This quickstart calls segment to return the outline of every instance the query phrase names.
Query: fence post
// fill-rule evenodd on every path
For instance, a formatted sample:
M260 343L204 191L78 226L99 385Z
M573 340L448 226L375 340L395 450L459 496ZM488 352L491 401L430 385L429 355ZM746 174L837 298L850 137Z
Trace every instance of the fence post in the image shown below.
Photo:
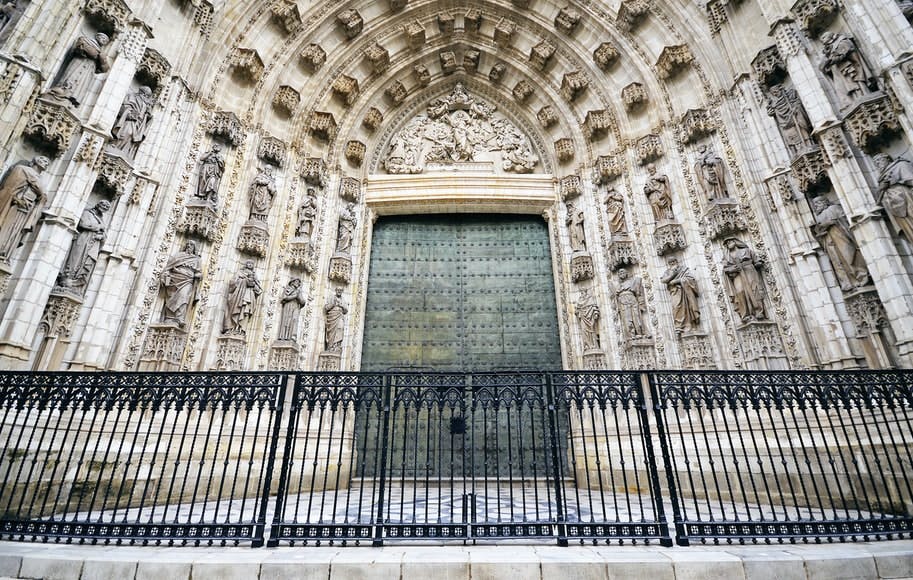
M650 392L650 381L646 372L639 375L639 381L637 406L639 415L648 471L650 480L651 492L657 521L662 522L661 526L666 536L659 541L663 547L670 547L674 544L669 534L659 477L659 470L649 423L648 403L652 401L658 403L657 397ZM670 493L674 496L675 485L670 485ZM665 448L665 441L661 434L661 445ZM663 433L662 427L658 425L658 433ZM661 421L657 415L657 421L661 426ZM663 454L665 459L666 454L664 450ZM676 502L673 498L673 507ZM667 464L666 472L669 473ZM658 405L653 408L659 409Z
M549 420L549 435L552 458L557 521L558 546L568 546L566 523L566 517L564 511L564 503L562 490L563 480L560 459L558 416L557 417L556 399L551 373L544 373Z
M387 452L390 441L390 419L393 384L391 375L385 373L383 385L383 409L382 407L383 420L380 463L381 467L379 481L379 489L377 511L377 518L375 524L375 534L372 545L378 547L383 545L383 527L384 521L383 516L387 470Z
M297 412L299 399L297 392L299 387L296 375L293 382L291 401L289 409L289 418L278 488L275 502L273 520L270 537L267 544L270 548L278 546L279 528L284 509L291 466L292 451L300 413ZM281 419L284 413L284 405L286 393L289 389L289 375L285 375L280 391L276 412L276 419L269 449L268 461L266 466L267 474L263 492L262 511L260 519L265 524L266 512L271 484L271 475L275 465L275 460L279 445L281 429L280 430ZM262 530L259 537L259 544L256 539L252 547L259 547L263 545Z

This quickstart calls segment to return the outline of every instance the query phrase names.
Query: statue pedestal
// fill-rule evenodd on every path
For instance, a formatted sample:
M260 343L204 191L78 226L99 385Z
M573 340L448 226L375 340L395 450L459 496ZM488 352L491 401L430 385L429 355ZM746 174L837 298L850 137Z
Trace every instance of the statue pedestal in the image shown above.
M195 236L210 242L214 241L218 219L218 212L206 202L195 198L187 203L183 219L178 229L183 233L190 236Z
M270 358L269 369L277 371L293 371L299 369L298 361L300 349L297 343L290 341L275 341L272 346L270 353Z
M881 146L888 142L902 131L901 127L890 99L881 91L862 99L853 105L845 117L845 124L854 141L869 154L873 153Z
M612 272L624 266L629 266L637 263L637 257L635 251L634 244L629 238L614 238L610 241L608 249L608 267Z
M328 276L330 280L341 283L347 284L351 281L352 267L352 263L349 255L337 254L332 257Z
M589 253L581 252L576 252L572 255L571 262L571 276L574 283L592 279L594 276L594 270L592 258Z
M872 368L887 368L892 367L891 345L894 341L885 336L885 332L890 330L886 313L874 286L869 285L854 290L845 294L846 306L857 332L857 336L862 342L868 366Z
M0 299L4 296L8 288L11 277L11 269L10 265L2 262L0 262Z
M242 335L222 335L217 340L217 344L218 348L216 366L214 370L229 371L243 370L244 364L246 361L246 352L247 348L246 337Z
M653 340L648 338L630 340L625 350L624 357L625 363L624 368L627 370L653 370L657 367L655 347Z
M313 249L310 241L303 238L295 238L290 241L286 261L286 265L291 268L302 270L308 273L313 272L315 265L315 259L313 253Z
M607 367L607 363L605 353L601 350L594 349L584 352L583 357L584 370L605 370Z
M324 352L319 355L318 366L318 372L338 372L341 368L341 353L331 352Z
M709 202L709 206L704 215L705 222L707 226L710 237L715 240L725 236L734 234L738 232L743 231L747 228L745 221L740 212L738 203L732 199L720 199Z
M754 321L742 325L738 327L745 362L751 370L786 370L790 367L789 362L783 350L782 341L779 335L777 324L769 321Z
M259 257L265 257L269 247L269 240L268 227L266 223L256 220L249 220L242 228L238 240L236 248L243 253Z
M187 338L187 332L176 324L161 323L151 325L146 336L138 366L139 371L161 371L172 372L179 371Z
M718 368L709 336L701 332L688 332L679 336L679 341L682 358L682 368L694 370L710 370Z
M682 250L686 247L686 241L683 227L678 222L660 222L654 231L654 244L658 255L661 256L677 251Z

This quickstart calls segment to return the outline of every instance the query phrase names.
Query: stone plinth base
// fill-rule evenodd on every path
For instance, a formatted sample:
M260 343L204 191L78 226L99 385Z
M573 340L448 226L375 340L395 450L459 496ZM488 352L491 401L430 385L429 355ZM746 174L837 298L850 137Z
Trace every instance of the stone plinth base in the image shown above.
M144 344L138 367L139 371L162 371L171 372L179 370L187 338L187 332L176 324L156 324L150 326Z
M804 193L808 194L827 189L830 185L830 181L827 173L828 166L824 154L820 148L815 147L807 150L796 156L791 163L791 167L794 175L798 182L800 190Z
M594 276L594 268L592 258L588 253L577 252L573 255L571 261L571 271L572 279L575 283L592 279Z
M290 241L286 261L286 265L291 268L302 270L309 273L313 272L315 265L315 259L312 245L309 240L297 238Z
M745 230L747 226L741 214L739 206L735 200L729 199L712 200L704 216L710 237L715 240Z
M48 336L61 336L68 337L79 315L83 302L82 297L63 288L55 287L50 296L40 323L41 330Z
M757 370L789 370L789 362L783 350L782 341L775 323L767 321L754 321L738 327L745 361L749 369Z
M246 352L247 348L246 337L242 335L224 335L217 339L218 352L215 370L228 371L242 370L246 361Z
M236 248L243 253L259 257L265 257L269 247L269 240L268 227L266 223L254 220L249 220L242 228L238 240Z
M218 215L217 211L205 202L194 199L187 204L182 222L179 226L179 231L188 235L199 237L210 242L214 240L218 222Z
M663 222L658 225L654 231L654 242L656 249L658 255L663 256L670 253L684 249L686 245L685 233L683 228L680 224L673 222Z
M618 238L611 241L608 247L608 267L612 272L622 267L636 264L638 260L635 251L634 244L630 239L624 238Z
M628 370L652 370L656 368L656 353L654 344L652 339L640 339L630 341L625 350L624 355L625 364L624 368Z
M10 265L4 263L0 263L0 299L4 296L9 286L11 275Z
M893 340L886 340L885 331L889 330L887 315L876 290L874 286L866 286L845 294L846 306L857 332L858 338L862 341L867 363L872 368L885 368L893 366L892 346Z
M296 343L289 341L277 341L273 343L270 353L270 358L269 369L277 371L293 371L298 369L298 361L300 349Z
M607 362L605 354L602 350L589 350L584 353L583 358L584 370L603 370L607 368Z
M341 368L341 353L329 352L325 352L319 355L318 366L318 372L338 372Z
M708 370L717 368L715 357L709 336L700 332L690 332L679 335L679 341L682 358L682 368L686 369L703 370Z
M352 263L350 258L346 255L335 255L332 259L328 276L330 280L341 283L347 284L350 282L352 273Z
M876 94L859 102L846 114L845 125L856 143L868 152L873 153L880 146L888 142L901 132L901 126L889 97L883 93Z

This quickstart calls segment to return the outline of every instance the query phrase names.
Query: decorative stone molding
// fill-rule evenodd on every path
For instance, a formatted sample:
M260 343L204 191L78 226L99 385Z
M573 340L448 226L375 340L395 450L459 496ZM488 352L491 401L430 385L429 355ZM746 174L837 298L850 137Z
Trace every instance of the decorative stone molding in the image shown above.
M693 333L687 333L679 337L679 341L682 358L682 369L705 370L717 368L716 361L709 337L705 334Z
M634 242L628 239L620 238L622 239L613 239L608 246L608 257L607 264L610 270L614 272L622 267L634 265L638 263L638 257Z
M357 203L360 201L361 193L361 181L352 177L342 177L339 188L339 196L348 202Z
M787 75L786 65L776 44L760 51L752 61L751 65L757 80L763 86L770 86L781 83Z
M259 257L265 257L269 248L269 240L268 227L266 223L256 220L250 220L242 226L236 247L239 252Z
M506 73L507 68L505 63L499 61L494 65L492 67L489 72L489 80L494 83L500 83Z
M901 133L901 127L889 97L880 94L860 102L849 111L845 118L845 126L855 142L868 153L873 153L896 136Z
M351 260L348 256L336 254L332 257L328 274L329 280L347 285L351 280L352 272L352 264Z
M571 36L578 26L581 18L580 13L570 5L568 5L560 9L554 20L555 27L558 31Z
M519 80L512 90L513 98L519 103L523 104L534 94L535 90L531 83L525 80Z
M625 350L624 357L624 368L627 370L652 370L658 368L655 348L652 342L649 344L632 344Z
M302 160L299 173L307 184L316 186L321 188L325 186L328 169L325 161L322 158L308 157Z
M620 4L616 18L616 26L623 31L630 32L644 20L650 11L650 0L623 0Z
M583 354L583 369L589 371L596 371L605 370L608 368L606 354L601 350L593 350L587 351Z
M244 131L240 119L233 112L225 111L217 111L213 116L208 127L208 133L213 136L234 147L240 146L244 140Z
M588 253L582 252L578 252L573 254L571 261L571 276L574 283L579 283L584 281L593 279L595 273L592 258Z
M615 45L609 42L602 42L595 50L593 54L594 63L601 69L605 71L609 70L619 59L619 53Z
M831 24L838 14L839 10L836 0L800 0L793 5L791 10L800 24L812 37L816 37Z
M756 321L739 326L739 333L743 356L748 368L755 370L786 370L789 366L788 361L784 353L781 339L776 324L771 322Z
M573 174L561 178L559 185L560 194L563 201L567 201L579 197L582 193L582 185L580 175Z
M414 51L418 51L425 44L426 38L426 31L420 20L415 20L404 25L403 30L408 40L410 48Z
M823 190L829 187L830 183L827 171L828 165L824 155L820 149L816 148L805 152L795 157L791 164L792 171L798 183L799 188L803 193L808 194Z
M537 119L542 127L547 129L557 124L559 120L557 113L552 106L546 105L539 109L537 113Z
M207 203L203 199L199 202L192 200L187 203L182 221L178 227L178 231L186 235L200 238L207 241L211 242L215 240L219 217L217 212Z
M199 28L201 32L204 36L208 36L212 30L213 22L214 6L210 0L200 0L195 6L193 21L195 26Z
M712 200L704 216L710 238L716 240L743 231L747 229L747 224L740 210L739 204L733 201L717 200Z
M296 0L275 0L270 8L273 22L288 36L298 31L302 25L302 21Z
M670 253L685 249L687 244L683 227L679 224L674 222L668 222L659 224L654 231L654 245L659 256L664 256Z
M83 10L89 20L101 31L109 34L124 30L131 17L131 11L125 2L121 0L87 0Z
M283 167L287 153L287 145L277 138L268 136L261 140L258 149L258 158L277 167Z
M680 128L683 141L690 144L712 134L717 129L717 125L711 114L705 109L691 109L684 114L681 120Z
M682 72L693 62L694 57L689 47L684 44L665 47L661 53L655 65L660 78L664 80L670 80Z
M589 85L589 80L585 74L578 70L574 70L565 74L563 78L560 91L563 98L569 102L573 102L587 90Z
M879 332L881 328L887 326L888 318L877 292L873 288L867 291L856 292L846 297L847 310L860 337L865 337Z
M138 370L148 372L174 372L179 371L187 339L187 332L175 324L154 324L149 327L140 356Z
M103 188L115 196L123 195L126 191L127 185L132 176L132 167L123 157L106 152L99 157L96 169L97 173L97 183L101 184Z
M728 19L728 16L725 9L724 0L709 0L706 5L705 8L707 15L708 24L712 34L716 35L720 32L722 25L726 23Z
M316 257L311 242L307 240L297 240L293 239L289 243L285 261L286 265L290 268L304 271L311 274L314 270L316 265Z
M464 69L468 72L473 72L477 71L481 57L480 51L473 49L469 49L464 52L463 64Z
M299 92L289 85L281 85L277 90L273 97L272 104L274 109L281 115L287 118L293 117L299 106L301 101L301 96Z
M493 36L495 43L502 48L506 48L511 45L516 26L512 21L506 18L502 18L495 26Z
M401 81L395 81L385 89L384 94L393 105L398 106L404 102L408 94L409 93Z
M621 96L626 111L632 112L641 108L649 100L644 85L638 82L633 82L622 89Z
M388 50L376 42L371 44L365 49L364 54L371 66L374 73L379 75L388 69L390 62L390 55Z
M235 78L243 82L250 84L254 84L259 81L265 69L264 63L258 52L254 49L238 48L233 53L230 64L231 64Z
M598 184L605 184L609 183L623 174L623 159L621 155L611 155L607 156L598 156L594 168L594 181Z
M217 357L215 370L224 371L236 371L243 370L246 359L247 344L245 338L241 336L220 336L217 340Z
M389 0L388 4L389 4L391 12L395 12L394 13L402 11L406 6L408 2L407 0Z
M382 125L384 117L382 113L379 109L372 107L367 112L362 120L362 126L370 132L376 131Z
M59 292L55 289L50 295L39 324L39 331L46 336L59 336L65 338L69 337L79 316L83 301L79 298L65 292Z
M359 96L359 83L355 78L345 75L341 75L334 80L331 90L336 99L347 107L352 106Z
M341 370L341 356L339 353L325 352L319 355L318 360L318 372L337 372Z
M332 141L336 136L338 128L337 123L333 114L328 112L320 111L314 111L310 116L309 130L310 134L319 140L327 142Z
M569 138L563 138L556 140L554 144L556 156L559 162L563 164L567 163L573 160L575 156L575 150L573 140Z
M440 68L443 74L448 75L454 73L458 67L457 63L455 51L443 51L439 53Z
M354 39L362 32L364 23L362 18L357 10L350 8L338 14L336 18L337 24L340 29L348 40Z
M366 146L363 142L355 140L351 140L347 142L345 150L345 156L348 161L357 167L361 166L364 160L366 153Z
M446 11L439 13L437 20L439 31L442 35L450 35L454 32L455 22L455 17L449 12Z
M318 71L323 66L326 61L327 55L320 45L313 43L305 47L300 54L300 62L307 72L312 74Z
M149 86L154 92L158 92L167 82L171 73L172 66L163 55L154 49L146 48L135 73L137 81L142 85Z
M598 110L591 110L587 112L584 122L584 127L588 137L591 141L595 141L604 137L613 127L613 120L608 111L603 108Z
M51 149L57 154L64 152L70 147L73 138L81 126L79 119L64 105L42 99L38 99L23 131L23 135L43 149Z
M480 29L482 21L482 12L477 8L469 8L464 15L464 31L471 34L477 34Z
M276 341L270 349L269 370L278 371L293 371L298 369L299 347L295 342L285 341Z
M431 80L431 74L429 70L424 64L418 64L413 67L413 75L418 85L422 87L425 87L429 85Z
M664 151L661 139L658 134L649 134L637 140L635 147L636 155L638 163L643 166L662 157L664 153Z
M830 160L851 158L852 153L849 144L844 136L843 127L837 123L820 131L818 135L819 139L823 146L827 155Z
M531 48L529 56L529 61L537 70L544 70L547 65L556 51L556 47L547 40L542 40Z

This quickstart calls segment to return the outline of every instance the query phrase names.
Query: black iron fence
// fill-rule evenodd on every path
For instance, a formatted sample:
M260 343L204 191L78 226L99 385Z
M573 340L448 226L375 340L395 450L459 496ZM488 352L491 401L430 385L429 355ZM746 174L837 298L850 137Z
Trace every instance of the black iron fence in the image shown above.
M484 541L515 539L568 541L717 542L869 540L910 536L913 531L913 486L910 482L913 371L887 372L716 372L316 373L284 374L0 373L0 535L6 539L125 543L299 545L331 542L355 544L429 540Z

